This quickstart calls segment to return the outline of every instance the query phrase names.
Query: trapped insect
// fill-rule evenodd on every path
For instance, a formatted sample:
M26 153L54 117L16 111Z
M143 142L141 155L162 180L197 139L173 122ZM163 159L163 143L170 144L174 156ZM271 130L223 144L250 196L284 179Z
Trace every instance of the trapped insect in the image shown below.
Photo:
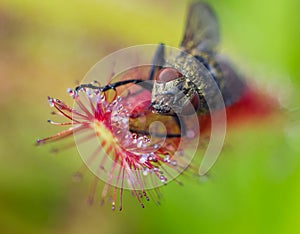
M202 2L197 2L190 5L188 12L185 30L183 39L180 45L181 53L174 57L173 61L165 61L165 55L164 44L159 44L153 60L153 65L149 75L148 80L153 80L153 85L145 87L151 91L152 95L151 108L153 112L164 115L174 115L174 116L187 114L195 110L200 114L206 114L210 111L207 103L208 99L213 104L211 109L218 109L219 105L213 100L217 96L217 92L221 92L226 107L235 103L243 95L246 85L229 63L218 55L216 48L219 42L219 25L216 17L210 6ZM85 87L102 90L115 89L123 85L130 83L143 86L145 80L141 79L133 79L131 80L121 81L101 87L94 86L91 84L82 84L75 89L78 91ZM209 84L209 80L213 80L217 83L217 88L213 87ZM186 107L188 102L192 103L194 110Z

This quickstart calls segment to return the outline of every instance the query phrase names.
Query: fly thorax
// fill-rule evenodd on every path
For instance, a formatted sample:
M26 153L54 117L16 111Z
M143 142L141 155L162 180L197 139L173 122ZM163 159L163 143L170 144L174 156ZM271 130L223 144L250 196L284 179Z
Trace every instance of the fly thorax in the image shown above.
M184 107L190 103L193 96L196 91L191 84L192 84L186 77L182 77L166 82L161 82L155 81L152 92L152 106L157 113L164 114L172 114L176 113L178 114L182 112Z

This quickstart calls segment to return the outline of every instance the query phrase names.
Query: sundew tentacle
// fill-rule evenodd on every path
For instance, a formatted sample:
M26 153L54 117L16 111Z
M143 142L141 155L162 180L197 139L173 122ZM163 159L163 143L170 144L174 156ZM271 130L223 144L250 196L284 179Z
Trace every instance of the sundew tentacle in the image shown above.
M152 137L148 132L132 132L129 127L130 121L130 108L134 99L131 97L127 100L118 96L113 97L112 101L108 101L106 93L102 93L98 90L92 90L88 88L82 88L78 93L68 88L68 92L74 100L75 105L72 109L59 99L52 98L48 98L51 107L55 107L56 111L70 121L61 123L49 120L52 125L59 126L70 127L69 128L49 137L43 139L37 140L37 144L57 141L72 136L76 134L76 143L77 147L95 139L97 143L94 150L85 157L85 165L77 174L76 178L82 177L82 173L91 165L95 162L97 170L94 172L98 177L102 173L106 174L106 184L102 190L101 201L102 205L108 196L111 197L112 210L115 210L117 201L119 201L119 210L123 210L123 188L130 189L142 207L144 207L144 200L149 201L150 199L147 193L148 188L155 188L155 192L148 191L150 196L158 205L160 194L157 187L157 180L162 185L166 184L169 180L173 179L171 174L168 170L179 172L186 167L180 164L180 160L174 160L173 155L178 149L179 138L166 139L162 140L156 135ZM92 183L88 199L90 204L94 202L97 187L99 179L97 176ZM61 149L69 148L71 144L66 147ZM144 115L141 111L140 116Z

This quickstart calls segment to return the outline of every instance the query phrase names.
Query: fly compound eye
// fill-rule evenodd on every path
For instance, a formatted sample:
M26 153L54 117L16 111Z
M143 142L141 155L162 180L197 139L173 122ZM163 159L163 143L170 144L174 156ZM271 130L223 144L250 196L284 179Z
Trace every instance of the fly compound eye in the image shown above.
M182 74L175 69L173 68L165 68L161 70L158 75L156 80L158 83L162 83L174 80L179 78L183 76Z

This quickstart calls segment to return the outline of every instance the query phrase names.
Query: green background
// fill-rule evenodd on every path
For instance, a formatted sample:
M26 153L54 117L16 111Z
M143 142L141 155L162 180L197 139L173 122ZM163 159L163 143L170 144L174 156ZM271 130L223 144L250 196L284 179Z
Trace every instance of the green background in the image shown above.
M253 83L279 97L288 108L284 117L276 118L266 122L262 119L230 130L222 153L208 179L197 182L195 178L183 178L184 186L171 183L161 189L163 194L162 205L158 207L149 201L143 210L129 192L124 195L124 210L112 212L109 204L88 206L86 202L91 176L87 175L80 183L73 183L72 175L82 164L75 148L59 154L50 154L51 146L35 147L35 139L56 133L62 128L49 126L45 121L50 117L47 96L57 97L71 104L71 100L66 93L66 88L73 87L98 60L119 49L138 44L163 42L177 47L182 35L188 1L171 0L163 1L152 0L102 1L97 0L79 1L0 0L0 124L1 128L0 145L0 233L195 233L299 233L300 199L300 133L299 108L300 69L299 65L300 18L299 14L300 2L296 0L284 0L244 1L232 0L211 2L219 18L222 31L221 52L227 55Z

